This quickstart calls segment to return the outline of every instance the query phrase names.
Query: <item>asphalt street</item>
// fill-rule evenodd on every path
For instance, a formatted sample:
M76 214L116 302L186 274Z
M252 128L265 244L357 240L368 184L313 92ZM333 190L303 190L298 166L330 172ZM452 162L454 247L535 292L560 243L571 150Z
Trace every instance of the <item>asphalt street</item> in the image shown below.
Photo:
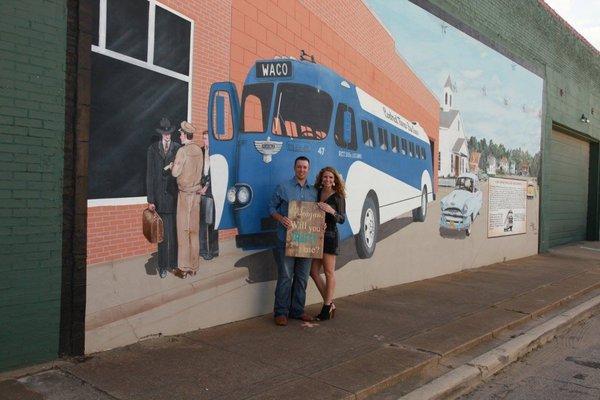
M463 396L462 400L488 399L495 400L535 400L539 399L550 400L556 399L575 400L595 400L600 399L600 314L573 327L570 330L499 373L467 395Z

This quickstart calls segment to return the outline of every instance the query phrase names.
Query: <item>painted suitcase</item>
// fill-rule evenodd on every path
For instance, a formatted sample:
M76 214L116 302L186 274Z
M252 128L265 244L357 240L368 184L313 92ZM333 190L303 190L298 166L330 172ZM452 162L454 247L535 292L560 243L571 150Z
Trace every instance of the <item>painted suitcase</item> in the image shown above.
M149 209L145 209L142 216L143 232L146 239L151 243L159 243L163 241L164 235L164 231L163 222L158 213Z

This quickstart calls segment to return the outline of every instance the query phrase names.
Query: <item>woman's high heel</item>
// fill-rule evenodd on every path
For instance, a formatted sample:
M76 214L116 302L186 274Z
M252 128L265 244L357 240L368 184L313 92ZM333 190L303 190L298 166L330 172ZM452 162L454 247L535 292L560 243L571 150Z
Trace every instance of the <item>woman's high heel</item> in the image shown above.
M334 316L335 309L333 303L329 304L330 305L324 304L322 307L320 314L316 316L316 320L322 321L332 319Z

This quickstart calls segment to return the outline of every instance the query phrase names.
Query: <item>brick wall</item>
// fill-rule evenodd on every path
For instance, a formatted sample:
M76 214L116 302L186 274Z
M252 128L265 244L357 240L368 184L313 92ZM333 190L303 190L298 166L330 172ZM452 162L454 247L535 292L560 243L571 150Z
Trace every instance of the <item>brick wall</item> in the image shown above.
M0 371L55 358L58 351L60 309L61 271L62 179L65 88L66 2L61 0L50 0L43 2L16 0L2 0L0 4L0 171L0 219L0 275Z

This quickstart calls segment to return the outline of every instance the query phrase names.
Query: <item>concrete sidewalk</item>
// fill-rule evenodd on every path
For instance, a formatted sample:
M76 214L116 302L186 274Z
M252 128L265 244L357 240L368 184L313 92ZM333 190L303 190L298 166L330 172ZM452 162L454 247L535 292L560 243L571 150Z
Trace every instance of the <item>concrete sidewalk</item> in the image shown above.
M548 253L404 285L373 291L336 300L337 311L335 320L318 323L291 322L287 327L276 327L270 315L180 335L149 340L122 348L92 355L84 362L62 364L50 374L0 382L0 398L38 399L41 393L51 399L52 382L63 379L63 398L77 398L74 391L70 397L65 393L73 386L86 393L85 398L120 399L359 399L380 392L399 382L413 378L425 369L493 338L501 332L527 322L583 296L600 293L600 244L584 243L557 249ZM310 307L308 311L315 314L319 307ZM9 397L18 393L20 397Z

